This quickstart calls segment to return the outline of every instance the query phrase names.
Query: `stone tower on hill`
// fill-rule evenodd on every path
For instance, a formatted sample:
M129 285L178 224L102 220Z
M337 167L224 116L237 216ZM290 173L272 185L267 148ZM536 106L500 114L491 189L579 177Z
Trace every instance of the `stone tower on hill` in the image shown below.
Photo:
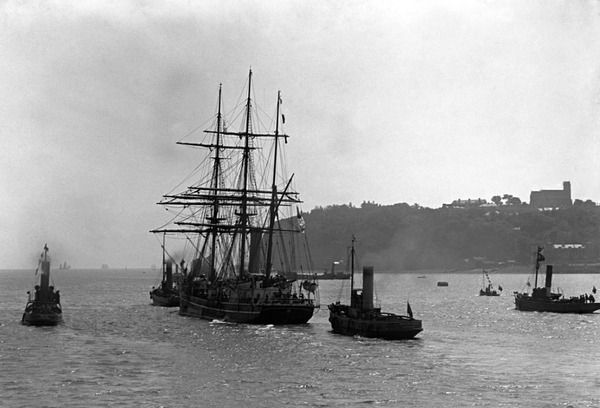
M572 206L571 191L571 186L569 181L564 181L562 190L548 190L532 191L530 195L530 206L540 209L555 209L571 207Z

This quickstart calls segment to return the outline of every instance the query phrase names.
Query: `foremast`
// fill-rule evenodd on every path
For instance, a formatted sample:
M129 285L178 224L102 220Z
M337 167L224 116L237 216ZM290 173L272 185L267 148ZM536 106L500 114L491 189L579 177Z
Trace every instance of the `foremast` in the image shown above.
M214 282L216 274L216 250L218 234L218 227L221 220L218 216L219 214L219 198L218 194L220 173L221 173L221 138L222 114L221 110L222 102L222 84L219 84L218 106L217 121L217 128L215 148L215 153L213 165L213 171L211 184L213 196L212 217L209 218L209 223L213 226L210 233L211 239L210 265L209 276L209 281Z

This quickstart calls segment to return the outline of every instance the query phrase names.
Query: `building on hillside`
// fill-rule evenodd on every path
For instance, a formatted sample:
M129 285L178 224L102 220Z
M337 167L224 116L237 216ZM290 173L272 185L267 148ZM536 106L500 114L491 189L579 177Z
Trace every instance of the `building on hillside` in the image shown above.
M583 263L598 262L596 245L590 242L567 242L565 243L553 243L545 245L544 254L546 258L546 262L555 264L578 263Z
M570 207L572 206L571 191L571 186L569 181L564 181L562 190L549 190L531 191L530 198L530 204L531 206L541 210L551 210Z
M479 199L458 199L449 204L443 204L442 207L445 208L469 208L489 206L490 202L489 204L485 199L477 198ZM495 206L492 202L491 205Z

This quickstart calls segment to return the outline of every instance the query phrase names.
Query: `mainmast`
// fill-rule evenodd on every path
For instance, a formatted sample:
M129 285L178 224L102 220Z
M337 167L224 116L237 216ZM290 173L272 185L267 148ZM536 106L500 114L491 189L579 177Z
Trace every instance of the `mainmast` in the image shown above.
M246 107L246 125L244 135L243 133L244 141L243 160L242 167L243 175L242 196L240 212L241 247L240 250L240 264L239 275L240 277L244 275L244 270L246 246L246 238L248 227L248 179L250 156L249 135L251 127L251 86L252 72L250 69L249 73L247 102Z
M214 282L216 274L215 266L216 258L216 243L218 235L218 225L220 221L218 217L219 209L219 205L218 192L220 172L220 163L221 159L220 155L221 147L221 128L222 116L221 112L222 94L222 83L219 86L218 106L216 139L215 148L215 153L211 185L214 198L212 211L212 215L209 219L209 223L213 225L211 229L211 243L209 281Z
M276 215L278 210L276 178L277 172L278 145L279 127L279 113L281 100L280 91L278 91L277 97L276 120L274 152L272 186L272 193L270 209L270 213L268 233L267 258L266 263L266 278L268 279L270 276L272 268L272 251L273 233Z

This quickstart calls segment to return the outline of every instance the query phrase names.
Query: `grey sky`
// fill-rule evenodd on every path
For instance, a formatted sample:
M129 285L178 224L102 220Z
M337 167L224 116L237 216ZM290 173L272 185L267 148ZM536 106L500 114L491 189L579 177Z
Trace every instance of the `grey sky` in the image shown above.
M266 106L282 89L287 132L293 137L288 145L288 160L307 211L317 206L372 200L384 204L407 202L436 208L457 198L489 198L507 192L528 201L530 190L562 188L562 181L571 180L574 197L600 201L600 2L592 1L220 1L0 2L0 67L1 113L0 186L1 268L33 267L45 241L58 261L67 260L76 267L143 266L160 263L160 245L148 230L162 224L165 210L154 204L196 166L198 152L174 144L191 130L203 124L213 115L219 82L223 82L226 106L235 103L251 66L255 75L256 97Z

